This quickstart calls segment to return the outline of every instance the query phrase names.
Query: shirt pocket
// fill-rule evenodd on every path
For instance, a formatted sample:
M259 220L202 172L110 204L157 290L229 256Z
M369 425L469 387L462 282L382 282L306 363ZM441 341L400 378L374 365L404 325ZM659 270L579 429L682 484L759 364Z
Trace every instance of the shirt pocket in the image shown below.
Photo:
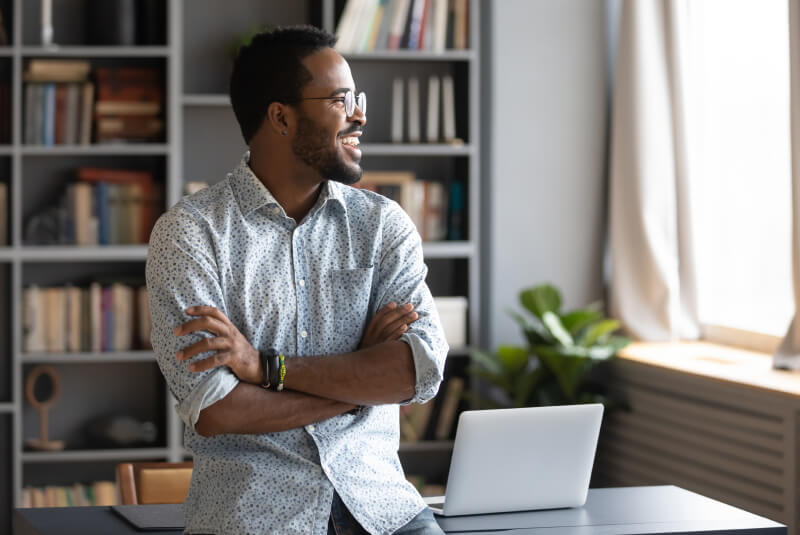
M373 266L363 268L339 269L331 271L334 325L336 330L336 336L343 345L341 350L347 352L356 350L367 321L368 309L371 295L373 276Z

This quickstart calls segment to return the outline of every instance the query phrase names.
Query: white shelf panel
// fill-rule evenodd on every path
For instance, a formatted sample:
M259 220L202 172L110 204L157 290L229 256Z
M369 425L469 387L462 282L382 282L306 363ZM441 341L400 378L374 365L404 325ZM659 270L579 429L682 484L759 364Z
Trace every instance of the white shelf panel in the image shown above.
M155 355L152 351L140 350L135 351L119 352L91 352L69 353L22 353L22 363L117 363L140 362L155 362Z
M48 57L168 57L170 53L169 47L155 46L65 46L61 47L57 46L50 47L34 46L22 46L22 56Z
M15 407L13 403L9 402L2 402L4 403L0 403L0 414L5 414L12 413L15 411Z
M80 450L49 452L40 452L24 451L21 456L23 462L30 463L38 463L84 461L90 462L101 461L117 461L140 460L166 458L169 452L168 448L127 448L123 449L89 450Z
M146 261L148 247L144 245L121 245L119 246L89 247L73 246L27 246L11 249L13 257L26 261L59 262L102 261Z
M182 98L183 106L204 107L231 107L230 96L226 94L184 94Z
M422 143L418 144L404 143L364 143L359 146L364 155L385 156L468 156L474 154L474 146L467 144L457 145L453 145L441 143Z
M476 248L474 243L467 241L445 241L441 242L423 242L423 254L426 259L437 258L469 258L475 255Z
M380 61L440 61L444 62L461 61L471 61L477 57L473 50L447 50L443 52L422 51L408 50L385 50L380 51L357 53L346 53L342 56L349 61L373 60Z
M127 144L108 144L74 145L34 146L35 145L22 146L21 151L23 155L61 156L84 155L164 155L169 154L170 150L169 146L165 144L155 143L131 143Z
M8 46L3 46L1 47L0 48L0 57L13 57L14 53L13 48Z
M0 155L9 155L13 154L14 150L14 147L10 145L0 145Z

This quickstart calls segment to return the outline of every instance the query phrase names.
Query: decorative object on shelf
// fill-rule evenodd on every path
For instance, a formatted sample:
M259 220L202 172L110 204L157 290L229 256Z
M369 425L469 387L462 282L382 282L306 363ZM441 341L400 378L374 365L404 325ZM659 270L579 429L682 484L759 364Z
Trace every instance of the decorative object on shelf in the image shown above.
M136 8L137 0L90 0L87 4L86 10L87 16L87 31L88 43L92 45L134 46L136 44L137 24Z
M128 415L109 415L94 419L86 425L86 435L92 447L103 447L116 448L153 446L158 438L157 426L152 422L140 420Z
M52 22L52 0L41 0L41 36L42 46L46 47L53 46L54 32Z
M64 441L49 441L48 430L48 411L58 398L61 390L60 379L55 370L50 366L41 365L33 368L28 374L25 385L25 395L29 404L39 411L40 419L40 437L27 439L25 444L31 449L47 451L59 451L64 449ZM47 391L41 395L37 395L37 388Z
M561 312L561 294L549 283L521 290L519 299L532 318L509 310L510 315L518 322L528 342L528 347L500 346L493 355L477 349L471 353L476 364L470 371L493 386L489 397L475 396L482 405L492 408L601 402L608 407L618 404L605 396L603 385L592 381L589 373L599 364L613 357L631 341L627 337L613 335L621 327L617 320L606 318L601 310L601 304L597 303L566 313Z
M466 322L468 301L466 297L460 296L453 296L447 297L439 296L434 298L434 303L444 331L447 342L451 349L458 349L466 346Z

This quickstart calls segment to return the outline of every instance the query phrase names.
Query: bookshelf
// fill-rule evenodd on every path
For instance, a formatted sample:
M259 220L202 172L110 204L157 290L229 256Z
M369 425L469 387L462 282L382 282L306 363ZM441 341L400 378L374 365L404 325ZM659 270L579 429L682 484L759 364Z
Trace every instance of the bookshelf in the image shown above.
M334 32L344 7L344 0L310 0L306 2L247 0L170 0L158 3L157 16L165 31L159 42L140 45L88 45L85 35L87 0L52 0L56 47L43 47L39 35L40 3L23 0L0 0L9 45L0 47L0 83L10 83L10 107L11 135L7 143L0 140L0 181L8 185L9 245L0 247L0 433L0 504L0 531L10 530L10 504L20 504L24 485L61 485L113 478L114 465L121 460L183 460L188 455L183 446L182 424L172 408L174 404L150 351L37 353L23 352L22 291L30 284L48 285L79 284L90 276L144 275L147 245L74 246L29 244L25 239L25 224L37 208L51 202L52 192L70 182L69 170L81 166L146 168L164 188L164 210L180 199L186 181L218 182L237 164L245 148L226 93L231 60L226 50L235 35L253 28L253 20L276 25L312 23ZM370 95L370 114L362 145L364 170L407 170L427 179L464 182L463 240L424 243L424 253L430 270L428 282L434 294L468 296L467 344L479 345L480 262L478 257L480 229L480 78L479 1L469 0L470 49L440 52L396 50L346 54L359 87ZM154 66L164 74L163 140L156 142L45 146L24 144L25 68L34 59L87 60L94 66ZM455 82L456 131L463 144L391 143L389 110L391 101L392 76L416 76L425 81L429 75L451 75ZM50 413L50 437L66 440L67 448L59 452L27 451L24 440L37 434L38 417L23 398L24 377L36 364L52 364L62 379L61 397ZM85 443L80 433L88 418L116 411L154 421L158 430L158 443L147 447L115 449L94 448ZM400 455L407 469L443 482L453 441L427 440L401 446ZM465 375L470 353L464 348L452 348L445 376ZM152 0L136 0L153 5Z

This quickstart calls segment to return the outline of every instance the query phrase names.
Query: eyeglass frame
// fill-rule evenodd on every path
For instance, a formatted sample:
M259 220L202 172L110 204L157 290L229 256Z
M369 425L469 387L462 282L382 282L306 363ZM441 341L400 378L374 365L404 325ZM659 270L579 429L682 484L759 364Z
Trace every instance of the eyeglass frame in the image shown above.
M343 96L317 97L308 97L298 99L300 100L333 100L341 102L345 105L346 118L348 119L352 118L355 113L355 108L358 107L362 114L366 116L366 95L364 91L359 92L357 95L351 90L347 90ZM350 97L350 101L353 109L349 112L347 111L348 103L348 94Z

